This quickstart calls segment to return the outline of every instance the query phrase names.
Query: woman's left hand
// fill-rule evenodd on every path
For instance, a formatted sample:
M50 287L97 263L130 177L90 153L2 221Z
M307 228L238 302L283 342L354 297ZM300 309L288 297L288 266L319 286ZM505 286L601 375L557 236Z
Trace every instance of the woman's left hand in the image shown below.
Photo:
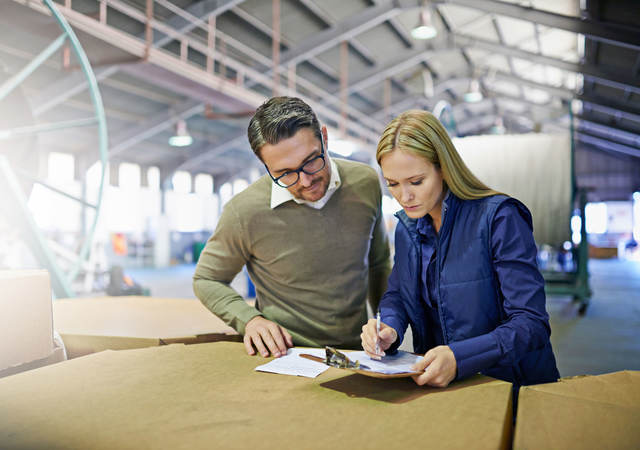
M421 374L412 376L413 380L419 385L427 385L437 387L447 387L450 382L455 378L457 370L457 363L454 354L449 346L437 346L428 351L424 356L422 360L415 364L412 368L416 371L425 371Z

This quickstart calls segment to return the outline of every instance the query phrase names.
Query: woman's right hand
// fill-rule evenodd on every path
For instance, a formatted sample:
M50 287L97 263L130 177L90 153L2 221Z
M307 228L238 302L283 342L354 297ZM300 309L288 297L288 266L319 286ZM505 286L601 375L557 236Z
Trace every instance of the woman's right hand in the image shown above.
M378 337L379 341L379 352L376 354L376 332L377 322L375 318L372 318L362 327L361 340L363 348L368 356L374 359L380 359L385 355L385 351L397 340L397 333L395 329L383 323L380 324L380 332Z

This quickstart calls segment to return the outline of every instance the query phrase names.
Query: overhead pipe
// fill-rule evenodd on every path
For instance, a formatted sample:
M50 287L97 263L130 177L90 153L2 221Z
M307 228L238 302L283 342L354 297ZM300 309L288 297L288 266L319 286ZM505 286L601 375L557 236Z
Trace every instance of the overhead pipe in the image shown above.
M277 96L279 89L279 72L277 69L280 64L280 0L272 0L272 27L273 31L272 36L272 53L273 75L273 88L272 90L273 96Z

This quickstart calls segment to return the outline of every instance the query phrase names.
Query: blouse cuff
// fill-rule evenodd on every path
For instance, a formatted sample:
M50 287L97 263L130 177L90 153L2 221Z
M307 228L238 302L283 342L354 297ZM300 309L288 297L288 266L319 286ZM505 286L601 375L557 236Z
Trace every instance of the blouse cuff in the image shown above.
M501 356L500 350L495 338L490 334L485 334L449 344L450 349L452 350L456 359L457 367L457 374L456 379L462 379L477 373L495 365Z

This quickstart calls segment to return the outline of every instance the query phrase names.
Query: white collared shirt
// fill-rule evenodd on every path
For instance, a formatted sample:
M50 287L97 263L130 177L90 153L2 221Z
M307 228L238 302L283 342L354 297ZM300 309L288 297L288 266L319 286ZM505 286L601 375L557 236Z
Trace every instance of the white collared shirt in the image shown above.
M341 181L337 166L333 160L325 152L325 157L329 162L331 169L330 181L325 195L317 201L311 202L296 198L291 194L287 188L284 188L272 182L271 201L270 205L272 209L288 201L292 200L299 204L305 204L315 209L321 209L329 200L333 194L341 185Z

